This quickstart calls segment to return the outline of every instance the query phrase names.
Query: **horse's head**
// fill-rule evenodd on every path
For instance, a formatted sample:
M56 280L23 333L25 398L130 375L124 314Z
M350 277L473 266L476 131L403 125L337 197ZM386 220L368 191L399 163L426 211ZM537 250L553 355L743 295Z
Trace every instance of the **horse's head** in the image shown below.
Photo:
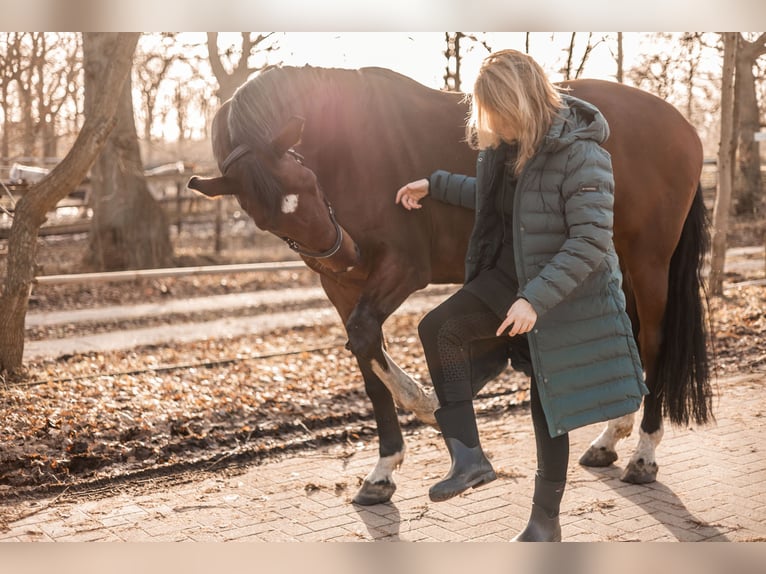
M293 250L333 273L346 272L359 263L359 250L354 241L337 221L332 207L318 184L316 174L304 164L302 156L292 148L300 142L304 120L294 115L267 145L255 147L249 144L241 144L232 149L227 138L216 138L216 120L213 126L214 139L213 146L223 176L212 178L192 177L187 186L211 197L234 194L242 207L252 218L258 227L284 239Z

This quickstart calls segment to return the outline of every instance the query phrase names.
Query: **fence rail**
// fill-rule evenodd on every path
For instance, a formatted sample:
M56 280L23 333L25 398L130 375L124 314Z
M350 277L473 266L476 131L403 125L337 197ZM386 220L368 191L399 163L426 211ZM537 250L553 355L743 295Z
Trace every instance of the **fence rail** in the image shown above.
M176 277L194 275L226 274L256 272L273 272L278 271L308 269L303 261L299 260L289 261L269 262L204 266L168 268L89 273L39 276L34 279L36 283L44 285L131 281L139 279Z

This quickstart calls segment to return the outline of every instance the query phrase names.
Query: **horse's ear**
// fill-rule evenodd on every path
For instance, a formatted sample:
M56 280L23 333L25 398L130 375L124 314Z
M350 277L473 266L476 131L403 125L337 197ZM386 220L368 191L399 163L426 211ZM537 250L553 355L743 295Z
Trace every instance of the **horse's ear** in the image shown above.
M229 179L225 177L207 178L202 178L194 175L188 182L187 187L195 190L209 197L216 197L224 195L236 195L236 190Z
M288 121L280 133L272 140L271 145L278 158L285 154L285 152L300 142L305 121L301 116L292 116Z

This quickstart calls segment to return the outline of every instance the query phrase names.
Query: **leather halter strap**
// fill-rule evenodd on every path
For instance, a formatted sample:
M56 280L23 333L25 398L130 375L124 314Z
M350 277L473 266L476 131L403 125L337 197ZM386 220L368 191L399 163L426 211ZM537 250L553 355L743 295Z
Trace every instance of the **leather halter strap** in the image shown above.
M236 161L242 157L250 151L250 149L247 145L241 144L234 148L228 155L223 162L221 169L221 173L225 174L229 167Z
M321 252L313 252L305 250L295 241L287 237L282 237L290 249L303 256L316 259L323 259L328 258L336 254L339 250L342 244L343 238L343 230L337 221L331 204L325 199L330 218L335 228L336 234L336 240L333 246L326 250Z
M311 258L318 259L328 258L336 254L339 250L342 244L343 238L343 231L336 219L334 211L328 200L324 198L331 221L335 228L336 236L336 240L333 246L324 251L318 252L313 252L303 249L298 242L288 237L281 237L286 243L288 247L300 255ZM235 162L245 155L250 152L250 148L244 144L240 144L231 151L225 159L221 167L221 171L224 175L229 167ZM287 150L300 161L302 161L302 156L293 150Z

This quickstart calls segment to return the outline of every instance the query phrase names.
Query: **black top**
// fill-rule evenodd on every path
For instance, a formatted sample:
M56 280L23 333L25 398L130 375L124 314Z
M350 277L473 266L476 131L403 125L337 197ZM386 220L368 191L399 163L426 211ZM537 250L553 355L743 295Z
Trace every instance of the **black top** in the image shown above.
M507 312L511 305L518 297L519 286L516 271L513 244L513 206L517 180L513 172L513 166L508 157L514 158L515 154L509 153L505 162L503 175L499 180L498 190L493 190L495 197L495 207L500 212L503 223L503 242L497 258L491 268L481 270L477 276L463 287L483 301L501 320L505 318Z

